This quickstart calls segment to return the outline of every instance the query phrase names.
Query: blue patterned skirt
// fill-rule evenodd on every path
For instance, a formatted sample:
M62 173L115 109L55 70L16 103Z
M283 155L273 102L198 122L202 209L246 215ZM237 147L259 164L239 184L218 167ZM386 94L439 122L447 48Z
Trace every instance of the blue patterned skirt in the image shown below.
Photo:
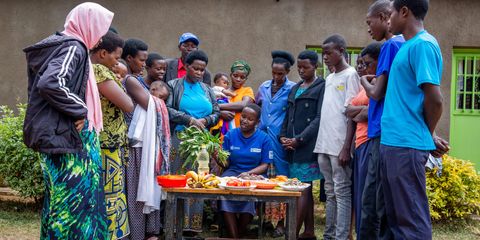
M106 239L108 234L107 228L105 202L102 174L102 162L100 151L99 139L95 131L88 131L88 124L87 123L80 134L83 144L83 150L75 154L42 154L42 159L41 164L43 171L46 188L44 204L42 214L40 239Z

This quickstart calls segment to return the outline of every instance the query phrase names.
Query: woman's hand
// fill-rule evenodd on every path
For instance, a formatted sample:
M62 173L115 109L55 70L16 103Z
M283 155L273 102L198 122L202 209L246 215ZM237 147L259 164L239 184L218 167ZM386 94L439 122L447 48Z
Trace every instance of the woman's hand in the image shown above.
M194 126L198 128L203 130L203 129L207 128L205 126L206 120L204 119L196 119L192 117L189 123L190 126Z
M281 137L280 140L280 142L284 148L287 148L288 144L289 146L290 140L290 139L285 137Z
M82 119L75 121L75 127L78 132L81 132L84 127L85 121L85 119Z
M242 173L236 177L240 178L247 177L249 176L249 173L248 172L244 172Z
M229 111L224 110L220 111L220 116L223 120L228 121L230 121L234 119L235 115L235 113L230 111Z
M294 138L289 138L283 137L279 139L281 140L280 141L285 150L295 150L295 149L298 145L298 143L296 139Z

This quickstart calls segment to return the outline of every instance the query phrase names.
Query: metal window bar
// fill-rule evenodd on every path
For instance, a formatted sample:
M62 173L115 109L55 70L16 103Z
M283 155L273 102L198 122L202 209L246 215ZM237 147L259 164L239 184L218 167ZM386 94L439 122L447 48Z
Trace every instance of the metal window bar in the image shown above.
M475 86L476 81L477 77L477 56L475 56L473 57L472 66L473 69L472 74L473 72L472 81L472 109L473 111L478 109L478 103L477 94Z
M456 56L455 61L455 67L456 65L455 72L456 80L455 78L456 85L455 83L456 92L455 90L456 97L456 101L457 101L455 105L457 110L463 109L464 103L464 92L463 94L464 88L464 82L465 80L463 75L464 71L464 62L462 58Z

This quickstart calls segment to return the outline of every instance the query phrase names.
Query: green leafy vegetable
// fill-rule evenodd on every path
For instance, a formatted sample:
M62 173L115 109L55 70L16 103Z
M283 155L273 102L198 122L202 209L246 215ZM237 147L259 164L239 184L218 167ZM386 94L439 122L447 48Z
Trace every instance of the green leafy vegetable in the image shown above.
M222 168L226 168L228 165L228 160L229 152L225 151L221 148L220 140L218 135L214 136L207 130L202 130L192 126L178 133L178 137L180 141L179 151L181 159L182 158L186 160L182 166L183 170L188 166L199 166L196 160L198 155L202 148L202 145L205 145L207 151L212 159L216 161Z

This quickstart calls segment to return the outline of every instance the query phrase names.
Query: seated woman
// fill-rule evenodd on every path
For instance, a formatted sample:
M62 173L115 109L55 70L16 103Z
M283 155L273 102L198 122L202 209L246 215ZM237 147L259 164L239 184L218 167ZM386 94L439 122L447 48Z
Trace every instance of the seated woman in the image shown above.
M229 161L229 166L225 171L222 176L237 176L241 174L256 174L258 175L265 174L269 164L272 162L273 154L271 145L271 141L267 134L256 128L259 122L261 109L257 104L249 104L242 110L240 121L240 127L229 131L225 136L223 144L223 149L230 152ZM224 217L231 237L236 239L245 234L247 225L252 219L255 212L255 206L253 202L237 201L222 201L220 210L224 212Z

